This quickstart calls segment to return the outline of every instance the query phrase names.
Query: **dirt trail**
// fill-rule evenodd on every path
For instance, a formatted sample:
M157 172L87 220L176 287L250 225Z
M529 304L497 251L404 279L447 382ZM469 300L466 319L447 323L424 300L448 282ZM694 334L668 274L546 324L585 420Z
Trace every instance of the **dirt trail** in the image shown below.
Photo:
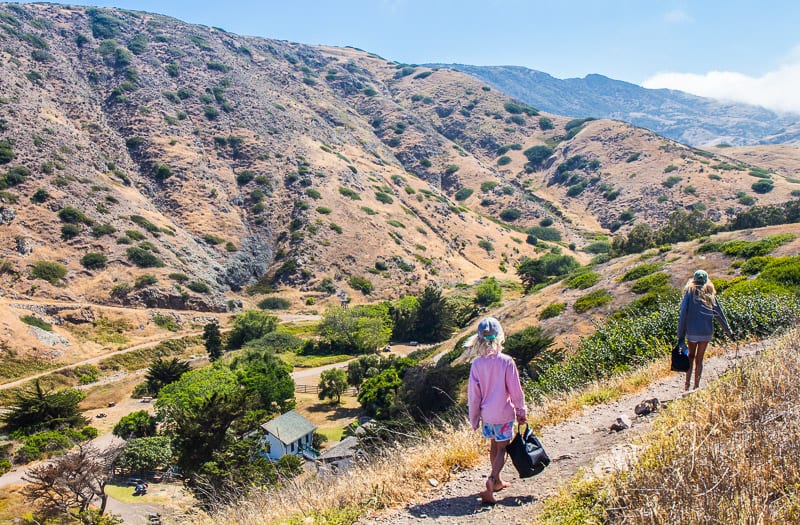
M511 482L511 487L495 494L498 502L495 506L482 505L477 495L483 484L490 469L487 458L476 468L460 473L452 480L437 487L427 494L421 494L418 500L409 502L405 508L392 510L360 520L357 525L404 525L430 523L453 525L530 524L539 511L542 500L556 493L557 489L581 468L591 469L595 472L606 472L624 465L625 459L635 452L631 439L649 428L655 415L636 417L633 407L647 399L656 398L665 403L683 395L683 374L675 373L650 385L642 392L624 397L612 403L587 408L582 414L543 430L541 440L552 461L545 471L536 477L520 480L509 459L502 473L503 478ZM737 361L735 347L730 347L725 353L705 359L701 388L718 377ZM741 345L738 352L739 360L752 356L772 342L760 341ZM619 416L626 416L632 423L631 428L620 432L610 432L609 427Z

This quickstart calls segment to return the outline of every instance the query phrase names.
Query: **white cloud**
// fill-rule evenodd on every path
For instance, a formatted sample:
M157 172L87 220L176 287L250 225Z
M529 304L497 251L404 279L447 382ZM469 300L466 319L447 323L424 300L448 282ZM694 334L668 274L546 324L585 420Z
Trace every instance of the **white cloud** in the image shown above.
M800 58L795 56L795 60L759 77L752 77L741 73L725 71L712 71L703 75L684 73L661 73L647 79L642 83L643 87L655 89L664 88L679 90L701 96L762 106L775 111L788 111L800 113L800 90L796 88L800 85Z
M675 24L690 23L694 22L694 19L685 11L681 9L675 9L664 14L664 19L669 23Z

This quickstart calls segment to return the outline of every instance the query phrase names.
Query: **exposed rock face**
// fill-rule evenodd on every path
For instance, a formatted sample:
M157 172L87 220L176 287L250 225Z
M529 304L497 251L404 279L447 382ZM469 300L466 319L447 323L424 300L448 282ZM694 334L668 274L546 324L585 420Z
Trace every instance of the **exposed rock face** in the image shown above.
M5 206L0 206L0 225L10 224L16 217L16 210L11 206L7 206L3 205Z

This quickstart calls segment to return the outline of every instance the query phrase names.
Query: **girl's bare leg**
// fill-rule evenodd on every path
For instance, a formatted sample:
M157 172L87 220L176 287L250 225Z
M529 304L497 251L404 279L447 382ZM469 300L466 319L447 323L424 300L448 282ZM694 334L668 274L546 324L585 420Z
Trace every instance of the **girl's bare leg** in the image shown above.
M487 503L497 503L493 493L494 492L510 485L501 480L500 473L505 463L506 448L509 442L507 441L499 441L491 440L490 451L490 459L492 467L491 473L487 479L486 484L486 490L480 493L481 499Z
M695 361L694 372L694 389L698 389L703 369L703 364L704 354L709 343L705 341L696 343L696 352L694 360Z
M693 366L695 359L696 351L698 343L689 342L687 343L689 351L688 356L690 365L686 373L684 390L687 391L690 389Z

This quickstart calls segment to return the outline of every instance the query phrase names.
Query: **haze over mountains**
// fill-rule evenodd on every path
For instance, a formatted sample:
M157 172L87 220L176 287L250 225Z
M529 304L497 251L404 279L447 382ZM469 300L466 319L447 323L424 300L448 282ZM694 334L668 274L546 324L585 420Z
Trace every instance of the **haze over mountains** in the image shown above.
M769 144L797 144L800 140L800 115L777 113L759 106L717 100L668 89L652 89L594 74L581 78L558 79L544 72L517 66L475 66L459 64L430 64L431 67L446 67L473 75L528 104L548 112L567 116L618 119L646 128L671 139L695 146L723 144L736 145Z
M0 4L0 147L0 284L5 300L87 302L104 305L213 311L235 310L277 290L296 308L325 306L343 291L358 303L397 297L419 290L430 281L450 288L489 276L512 276L518 262L556 247L586 263L594 256L586 248L642 221L659 227L675 209L696 209L718 223L750 204L788 201L799 177L791 161L772 165L768 155L738 160L724 148L702 151L617 120L573 119L515 99L479 79L456 71L400 64L361 50L312 46L233 34L150 13L44 4ZM753 191L754 170L774 183L763 193ZM12 314L0 323L11 334L27 330Z

